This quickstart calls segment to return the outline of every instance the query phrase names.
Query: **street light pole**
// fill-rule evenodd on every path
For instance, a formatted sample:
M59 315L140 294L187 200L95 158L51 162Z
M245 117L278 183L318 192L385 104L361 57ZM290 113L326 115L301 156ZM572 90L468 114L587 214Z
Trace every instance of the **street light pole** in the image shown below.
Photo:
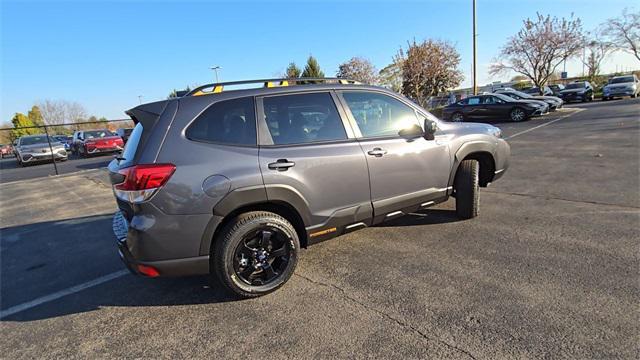
M209 68L215 72L216 82L217 83L219 83L218 72L219 68L220 69L222 68L219 66L213 66Z
M477 95L477 86L476 65L477 60L476 57L477 54L476 51L476 0L472 0L473 4L473 66L472 72L473 86L473 95Z
M136 96L138 97L139 101L140 105L141 104L141 100L143 96L141 95Z

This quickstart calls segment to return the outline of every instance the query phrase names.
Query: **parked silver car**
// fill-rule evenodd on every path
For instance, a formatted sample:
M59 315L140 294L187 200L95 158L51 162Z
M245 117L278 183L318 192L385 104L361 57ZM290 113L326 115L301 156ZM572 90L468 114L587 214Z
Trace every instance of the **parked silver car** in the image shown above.
M148 277L211 274L238 296L254 297L273 291L283 285L293 273L302 247L402 216L455 197L456 212L461 219L471 219L479 214L479 189L500 178L508 168L510 148L498 128L485 124L443 122L409 100L384 88L363 85L342 79L297 79L294 86L286 78L204 85L195 89L185 96L141 105L126 112L136 124L121 156L110 163L109 172L119 210L114 216L113 227L121 257L131 271ZM258 83L260 88L224 91L228 85L247 85Z
M68 155L64 145L62 143L50 136L48 140L46 135L42 134L43 135L35 135L23 136L17 139L16 145L14 149L16 156L16 160L19 165L23 166L30 163L51 161L53 157L57 161L65 161L68 159Z
M608 84L603 87L603 91L602 100L605 101L611 99L615 97L622 97L627 96L635 98L640 94L640 81L635 74L631 75L621 76L614 77L609 80Z

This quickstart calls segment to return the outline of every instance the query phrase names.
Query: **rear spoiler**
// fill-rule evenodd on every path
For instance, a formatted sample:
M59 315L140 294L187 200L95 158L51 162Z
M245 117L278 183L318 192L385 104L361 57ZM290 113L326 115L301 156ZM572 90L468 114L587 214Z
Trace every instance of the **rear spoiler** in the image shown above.
M166 106L170 100L164 100L145 104L143 104L124 112L131 117L135 124L142 123L143 127L148 129L152 128L155 123L164 110Z

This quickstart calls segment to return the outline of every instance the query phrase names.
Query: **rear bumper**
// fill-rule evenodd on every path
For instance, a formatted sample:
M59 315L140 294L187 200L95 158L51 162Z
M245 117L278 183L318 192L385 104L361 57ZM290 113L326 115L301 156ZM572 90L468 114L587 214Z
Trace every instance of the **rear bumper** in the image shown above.
M120 258L128 269L135 274L142 275L138 269L139 265L151 266L157 270L161 276L171 277L178 276L209 274L209 256L207 251L205 255L201 255L201 239L213 235L206 230L210 228L204 220L197 216L196 221L187 221L181 222L177 219L165 218L157 222L153 214L133 218L131 225L123 213L119 211L114 214L112 225ZM190 236L188 229L199 228L198 223L204 222L203 231L197 236ZM184 230L180 231L180 225L184 225ZM220 222L213 221L214 225Z

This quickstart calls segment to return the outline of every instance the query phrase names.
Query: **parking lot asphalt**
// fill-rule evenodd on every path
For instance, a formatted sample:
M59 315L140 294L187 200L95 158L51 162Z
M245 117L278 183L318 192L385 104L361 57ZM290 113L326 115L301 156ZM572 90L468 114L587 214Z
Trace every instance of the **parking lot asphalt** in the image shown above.
M30 164L23 167L17 164L15 157L11 156L0 160L0 183L4 183L46 177L56 175L54 167L51 162L46 162ZM104 154L83 158L73 155L69 155L69 160L62 162L56 162L58 170L58 174L70 174L79 171L106 167L113 158L110 154Z
M511 167L502 179L481 192L480 217L462 222L455 217L452 200L437 207L310 247L302 252L296 273L282 289L262 298L237 301L205 277L149 280L124 273L115 253L110 214L116 209L102 170L93 170L68 176L1 184L0 308L5 316L0 323L1 358L65 357L82 358L140 357L277 358L588 358L638 358L640 354L640 267L640 99L571 105L572 109L527 123L499 123L512 147Z

